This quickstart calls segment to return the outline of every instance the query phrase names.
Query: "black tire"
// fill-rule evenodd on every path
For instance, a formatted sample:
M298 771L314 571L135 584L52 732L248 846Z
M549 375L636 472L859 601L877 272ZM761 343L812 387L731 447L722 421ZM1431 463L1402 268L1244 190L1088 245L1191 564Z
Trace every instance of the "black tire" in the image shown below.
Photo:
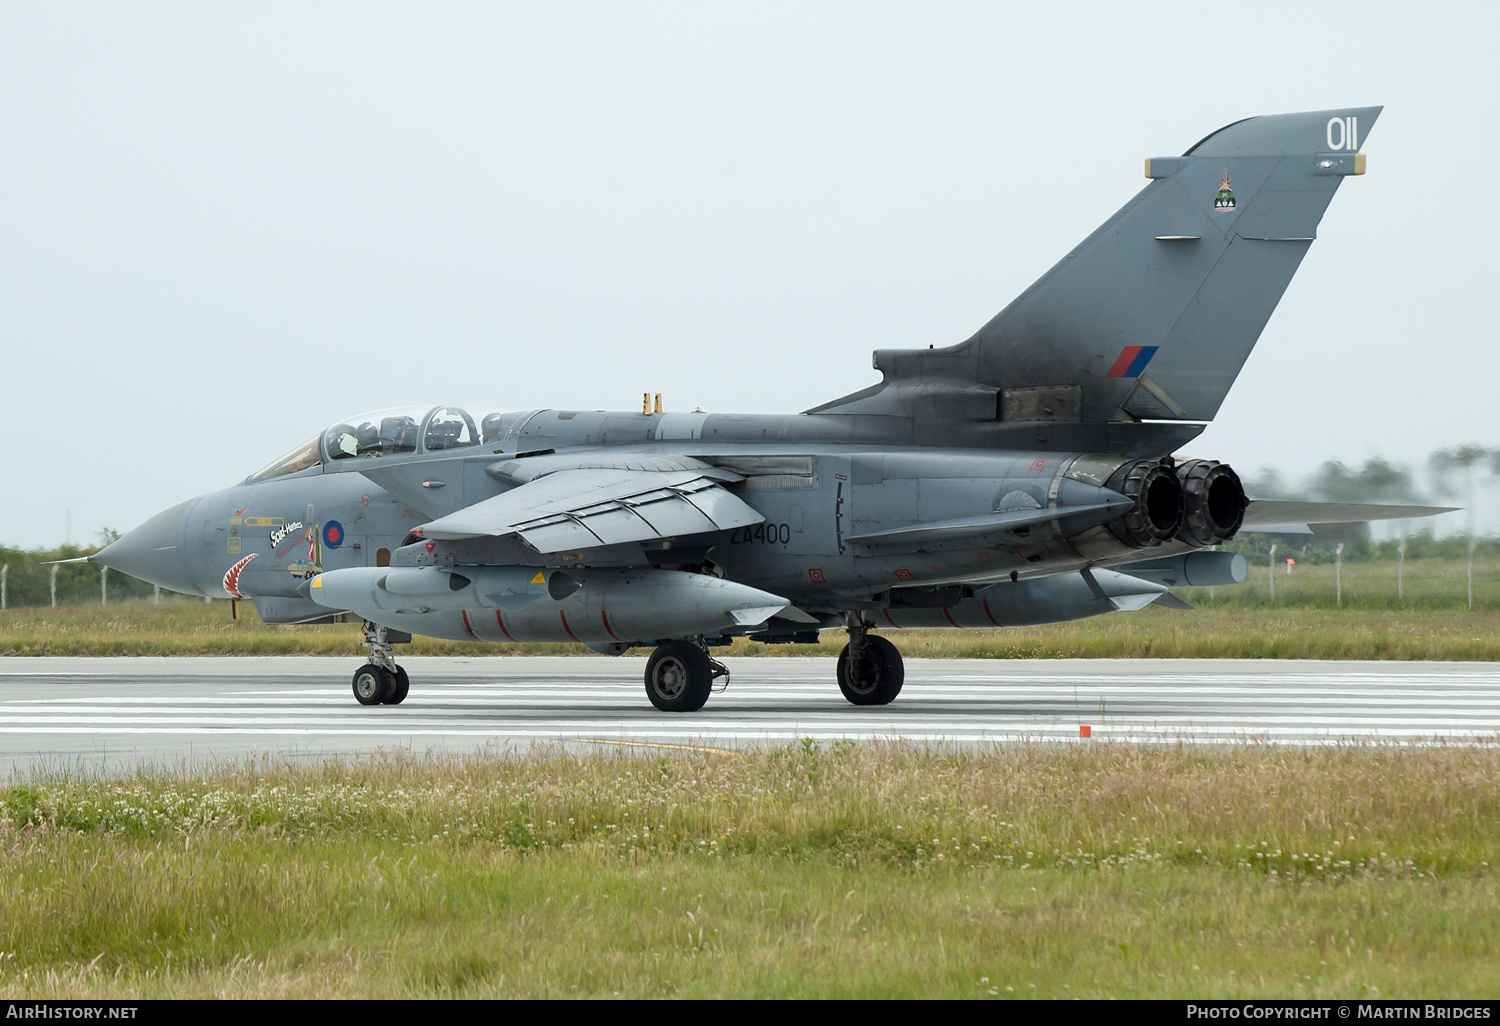
M375 664L371 663L361 667L355 672L352 682L354 696L360 704L368 706L379 705L386 701L395 685L394 677L390 672Z
M713 677L709 656L700 648L687 642L675 641L660 645L649 659L645 673L645 687L649 699L658 710L669 712L694 712L702 708L710 696Z
M845 646L837 661L837 679L841 692L850 703L857 705L882 705L891 703L901 691L904 681L904 662L898 649L887 639L873 634L867 636L861 657L857 662L850 656L850 646Z
M383 704L400 705L408 695L410 684L410 679L406 670L398 666L395 670L393 676L393 685L390 691Z

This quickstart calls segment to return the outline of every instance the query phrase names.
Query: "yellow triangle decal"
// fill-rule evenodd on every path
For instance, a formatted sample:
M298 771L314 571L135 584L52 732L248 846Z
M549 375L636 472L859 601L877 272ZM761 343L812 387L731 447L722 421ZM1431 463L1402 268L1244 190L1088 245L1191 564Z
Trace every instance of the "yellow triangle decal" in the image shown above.
M532 584L541 584L545 583L545 580L543 572L539 571L531 581Z

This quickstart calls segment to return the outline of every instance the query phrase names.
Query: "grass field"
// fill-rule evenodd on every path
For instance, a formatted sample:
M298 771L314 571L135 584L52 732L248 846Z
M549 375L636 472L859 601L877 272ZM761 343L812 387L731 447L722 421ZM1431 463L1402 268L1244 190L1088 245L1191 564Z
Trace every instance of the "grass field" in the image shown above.
M1397 600L1394 563L1374 561L1343 566L1343 606L1336 605L1333 565L1299 565L1290 576L1277 571L1275 600L1270 597L1266 566L1255 567L1246 584L1228 588L1183 590L1180 594L1197 608L1184 612L1159 608L1045 627L981 631L892 631L888 633L908 656L997 658L1126 657L1308 658L1500 660L1500 559L1476 563L1474 609L1468 608L1464 560L1431 559L1407 561L1404 599ZM357 654L360 637L357 625L270 628L259 621L251 604L243 604L239 621L230 619L228 602L165 601L159 606L140 600L124 603L7 610L0 614L0 655L194 655ZM579 645L483 645L418 638L410 649L417 654L573 654L585 652ZM729 655L836 654L845 642L840 632L827 632L818 646L772 646L740 640Z
M646 996L1069 997L1074 996L1491 997L1500 990L1500 880L1500 749L1475 747L1159 747L1119 744L1019 745L968 753L871 744L737 752L671 751L658 756L533 754L443 763L398 756L293 769L271 764L109 780L38 776L0 789L0 995L37 996Z

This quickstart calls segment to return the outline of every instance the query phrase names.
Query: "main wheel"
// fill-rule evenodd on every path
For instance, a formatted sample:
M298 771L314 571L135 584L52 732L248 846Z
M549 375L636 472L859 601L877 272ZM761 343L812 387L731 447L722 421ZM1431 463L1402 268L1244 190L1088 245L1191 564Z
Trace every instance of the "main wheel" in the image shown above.
M847 700L855 705L883 705L892 702L900 692L904 682L904 664L899 650L887 639L873 634L867 636L859 659L852 658L850 646L846 645L837 661L837 678L840 689Z
M406 670L399 666L395 669L392 679L393 685L383 704L400 705L408 695L410 684L410 679Z
M371 662L359 668L354 674L352 684L355 698L361 705L372 706L384 703L395 687L395 679L387 670Z
M701 709L709 697L713 678L710 659L703 650L687 642L675 641L660 645L649 659L645 673L645 687L649 699L657 709L670 712L692 712Z

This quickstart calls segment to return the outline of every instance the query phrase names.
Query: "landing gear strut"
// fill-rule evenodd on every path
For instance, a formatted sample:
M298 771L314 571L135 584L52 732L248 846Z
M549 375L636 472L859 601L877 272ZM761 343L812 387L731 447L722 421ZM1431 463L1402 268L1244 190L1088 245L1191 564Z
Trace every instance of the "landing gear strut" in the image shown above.
M693 712L702 708L714 690L714 681L722 676L725 682L718 690L722 691L728 684L729 670L721 663L711 658L705 649L688 641L671 641L657 647L648 662L645 674L645 687L649 699L658 710L670 712Z
M362 645L370 650L370 661L355 672L352 683L354 696L361 705L400 704L407 696L411 682L406 670L395 663L395 648L387 639L386 628L367 622L364 626L365 640Z
M839 656L837 664L837 678L840 689L846 699L854 705L887 705L896 698L904 684L904 665L901 654L891 642L884 638L870 633L862 618L852 617L848 629L850 640Z

